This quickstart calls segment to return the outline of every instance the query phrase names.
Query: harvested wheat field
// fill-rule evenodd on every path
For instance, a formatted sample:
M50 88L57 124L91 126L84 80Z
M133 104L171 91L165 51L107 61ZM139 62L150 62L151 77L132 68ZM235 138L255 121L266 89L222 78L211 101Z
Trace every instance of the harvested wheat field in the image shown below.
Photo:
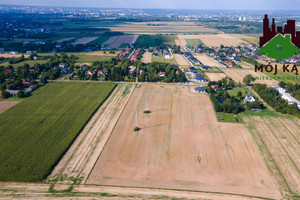
M190 66L189 62L182 56L184 55L178 54L173 54L176 62L177 62L178 65L183 66Z
M123 44L134 44L139 36L137 35L122 35L118 36L114 36L110 37L111 38L102 44L110 45L109 46L111 49L118 48Z
M222 68L226 68L226 67L222 65L213 59L208 56L204 54L194 53L196 54L193 54L195 58L196 58L204 65L212 67Z
M279 199L280 195L252 139L251 135L243 124L218 123L208 95L193 94L189 93L189 87L179 86L142 85L142 87L135 90L123 112L87 181L87 184L128 186L195 190L224 193L231 193ZM138 125L141 130L137 132L133 132L135 121L135 112L138 108ZM143 113L146 94L148 99L150 114Z
M206 46L211 47L219 47L220 45L229 46L237 46L241 44L242 43L247 43L247 42L240 39L227 34L204 34L202 35L178 35L179 40L192 39L200 39Z
M243 78L247 75L250 74L254 77L257 78L259 78L259 80L255 80L254 84L255 83L267 84L269 86L274 86L278 85L278 81L273 79L271 81L270 77L264 74L259 72L255 72L255 70L253 69L243 69L237 68L239 69L231 68L225 68L221 70L235 81L238 82L243 82Z
M0 101L0 113L1 113L13 106L17 104L18 103L20 102L16 101Z
M227 77L227 75L223 73L209 73L205 72L206 76L208 77L210 81L217 81Z
M23 56L21 55L24 55L25 59L26 58L30 57L30 55L22 54L9 54L3 53L5 54L0 54L0 57L9 58L18 58Z
M91 42L99 38L97 37L82 37L84 38L80 38L76 40L76 41L72 43L73 45L84 44L84 45L89 43L90 42Z
M278 117L272 117L266 116L262 117L254 116L243 116L244 119L251 124L252 131L260 147L263 151L264 156L268 162L269 167L270 167L275 175L276 180L280 185L282 190L288 193L292 192L300 195L300 172L299 168L300 164L300 123L299 119L294 118Z
M151 63L152 61L152 52L145 52L143 55L142 59L140 60L144 63Z

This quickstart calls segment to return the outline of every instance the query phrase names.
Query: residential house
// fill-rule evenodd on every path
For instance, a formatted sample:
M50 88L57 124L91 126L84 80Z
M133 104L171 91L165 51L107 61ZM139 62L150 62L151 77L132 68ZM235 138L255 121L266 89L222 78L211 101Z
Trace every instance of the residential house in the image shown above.
M59 63L59 67L61 68L65 68L66 67L66 63Z
M248 102L252 103L253 102L257 100L251 95L253 94L249 93L248 93L244 99L244 103Z
M205 87L199 86L201 87L196 87L195 90L200 93L206 93L206 91Z
M219 88L218 85L211 85L211 87L213 90L217 90Z
M160 77L165 77L165 72L159 72L158 75Z

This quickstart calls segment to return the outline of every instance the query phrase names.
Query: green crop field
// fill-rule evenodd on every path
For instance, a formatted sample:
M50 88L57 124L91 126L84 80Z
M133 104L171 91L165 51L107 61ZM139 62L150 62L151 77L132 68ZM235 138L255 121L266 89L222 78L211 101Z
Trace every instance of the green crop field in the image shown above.
M185 40L190 47L199 46L200 44L204 44L203 43L200 39L185 39Z
M39 89L30 97L6 111L0 114L0 181L39 181L44 179L50 173L53 168L95 111L111 93L116 84L107 82L103 83L95 82L71 82L67 83L63 82L53 82Z
M177 39L177 36L175 35L140 35L135 44L138 47L152 47L159 46L162 44L171 45L175 45L175 39Z

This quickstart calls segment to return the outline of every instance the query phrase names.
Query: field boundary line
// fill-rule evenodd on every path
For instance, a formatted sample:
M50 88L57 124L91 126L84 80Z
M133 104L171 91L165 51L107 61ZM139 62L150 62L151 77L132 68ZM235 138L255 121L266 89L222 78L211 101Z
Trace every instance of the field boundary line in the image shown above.
M132 97L133 92L134 94L135 88L135 84L132 85L134 85L130 95L121 111L119 116L118 117L118 118L109 135L109 136L106 141L97 159L89 173L83 181L83 184L86 184L86 182L88 179L90 175L98 161L109 140L113 131L114 130L116 125L119 121L119 120L125 109L125 108L127 105L129 101Z

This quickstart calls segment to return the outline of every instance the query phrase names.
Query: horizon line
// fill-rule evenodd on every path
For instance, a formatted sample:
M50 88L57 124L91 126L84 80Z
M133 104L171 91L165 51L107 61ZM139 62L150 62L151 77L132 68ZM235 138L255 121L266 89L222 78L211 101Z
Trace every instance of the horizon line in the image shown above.
M92 9L90 8L97 9L141 9L148 10L146 9L161 10L202 10L221 11L299 11L300 13L300 9L296 10L289 10L271 9L272 10L264 9L221 9L203 8L199 9L195 8L149 8L131 7L98 7L80 6L64 6L40 5L33 5L15 4L1 4L0 2L0 6L15 6L34 7L47 7L66 8L87 8Z

